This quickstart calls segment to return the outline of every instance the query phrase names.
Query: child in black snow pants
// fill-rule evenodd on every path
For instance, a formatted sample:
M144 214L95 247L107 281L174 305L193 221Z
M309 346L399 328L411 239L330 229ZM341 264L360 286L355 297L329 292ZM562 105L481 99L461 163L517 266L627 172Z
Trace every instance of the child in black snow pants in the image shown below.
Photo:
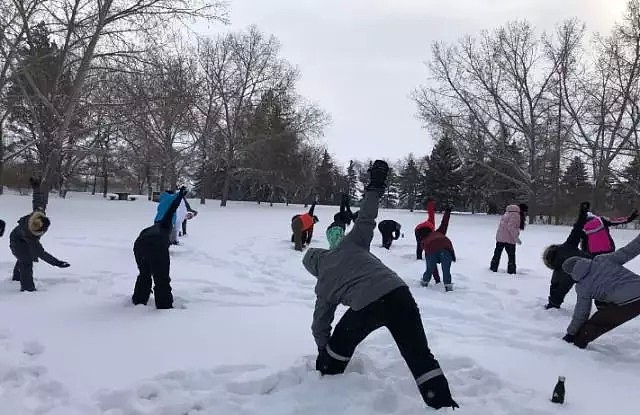
M18 225L14 228L10 235L10 250L17 260L13 271L13 281L20 281L21 287L21 291L26 291L31 292L36 290L33 277L33 263L41 259L51 265L61 268L66 268L70 266L67 262L61 261L57 259L47 252L45 250L40 242L40 239L48 229L50 225L50 221L42 211L37 211L25 216L18 221Z
M386 162L377 159L370 170L370 180L358 218L352 230L335 249L309 249L303 259L304 267L318 279L315 289L317 297L313 319L312 330L319 352L315 368L324 375L335 375L344 373L357 345L372 332L383 326L390 331L417 384L425 403L435 409L459 406L452 398L448 383L438 362L430 351L418 308L408 288L402 279L369 251L374 234L379 201L384 190L389 168ZM338 303L349 307L332 332L332 324Z
M550 286L548 301L545 309L555 309L560 308L570 290L574 286L575 282L571 276L563 270L562 266L565 261L571 257L575 257L592 258L590 254L580 249L579 246L583 232L583 228L588 219L588 212L590 208L589 202L583 202L580 206L578 217L568 237L564 243L551 245L544 250L543 257L543 261L545 265L553 271Z
M392 244L393 240L399 240L401 233L401 225L395 221L391 220L383 220L378 225L378 229L382 236L382 245L385 249L389 250Z
M184 197L186 190L183 186L175 196L169 207L160 220L150 227L143 230L134 243L134 253L139 272L135 285L132 301L133 305L147 304L150 295L153 281L156 309L168 309L173 308L173 298L170 283L170 261L169 250L173 216Z

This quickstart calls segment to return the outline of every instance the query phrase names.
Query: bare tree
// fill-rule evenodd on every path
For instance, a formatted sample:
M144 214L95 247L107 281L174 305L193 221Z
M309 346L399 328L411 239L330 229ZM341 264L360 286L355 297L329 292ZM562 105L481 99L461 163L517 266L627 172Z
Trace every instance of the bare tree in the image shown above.
M138 36L145 35L160 34L161 30L177 23L199 18L222 21L225 10L223 3L216 0L104 0L96 1L74 0L52 0L41 3L33 13L29 13L26 0L13 0L15 4L28 40L35 22L44 21L59 41L59 52L56 57L58 77L68 76L68 84L63 94L57 94L62 100L56 107L52 103L49 95L41 93L29 70L24 71L24 78L34 93L50 111L57 121L56 128L48 138L50 150L49 155L43 162L41 170L43 191L47 194L49 189L58 179L57 174L66 140L71 140L70 128L77 117L77 111L84 89L85 81L97 59L107 57L114 59L130 57L131 45ZM59 78L51 80L57 86Z

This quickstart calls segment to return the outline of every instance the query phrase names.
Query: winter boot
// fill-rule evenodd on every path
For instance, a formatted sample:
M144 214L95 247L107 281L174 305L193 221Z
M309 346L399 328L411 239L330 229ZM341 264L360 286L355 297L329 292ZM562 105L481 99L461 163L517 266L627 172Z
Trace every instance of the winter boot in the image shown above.
M507 272L509 274L516 274L516 264L512 263L510 263L509 265L508 263Z
M445 292L449 292L453 291L453 284L445 284Z
M560 309L560 306L555 305L551 303L547 303L549 304L546 304L544 308L546 309L544 310L555 309Z
M422 279L421 278L420 285L423 287L428 287L429 283L429 281Z

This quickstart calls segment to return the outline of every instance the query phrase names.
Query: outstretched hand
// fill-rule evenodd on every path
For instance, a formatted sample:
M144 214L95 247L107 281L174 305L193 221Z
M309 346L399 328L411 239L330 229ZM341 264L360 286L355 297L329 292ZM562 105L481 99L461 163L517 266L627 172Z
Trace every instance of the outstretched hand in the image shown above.
M70 267L70 264L68 262L62 261L57 265L60 268L66 268Z
M639 214L638 215L638 210L637 208L633 210L629 218L632 221L638 218Z

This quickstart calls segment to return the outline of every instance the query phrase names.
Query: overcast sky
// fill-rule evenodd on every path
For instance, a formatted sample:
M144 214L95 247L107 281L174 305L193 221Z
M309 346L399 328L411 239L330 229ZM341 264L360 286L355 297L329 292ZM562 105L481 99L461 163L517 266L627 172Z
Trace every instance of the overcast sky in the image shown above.
M431 139L415 117L416 107L409 97L410 92L426 79L425 61L429 59L431 42L438 40L455 40L467 33L475 34L484 29L492 29L510 20L526 18L539 29L552 29L556 23L566 18L577 17L586 22L588 31L606 33L623 13L627 0L231 0L231 29L241 29L255 23L263 32L275 35L282 42L282 55L299 68L302 74L298 91L331 114L332 121L323 138L332 154L344 164L351 158L360 159L382 157L393 159L401 158L410 152L420 155L428 154L432 146Z

